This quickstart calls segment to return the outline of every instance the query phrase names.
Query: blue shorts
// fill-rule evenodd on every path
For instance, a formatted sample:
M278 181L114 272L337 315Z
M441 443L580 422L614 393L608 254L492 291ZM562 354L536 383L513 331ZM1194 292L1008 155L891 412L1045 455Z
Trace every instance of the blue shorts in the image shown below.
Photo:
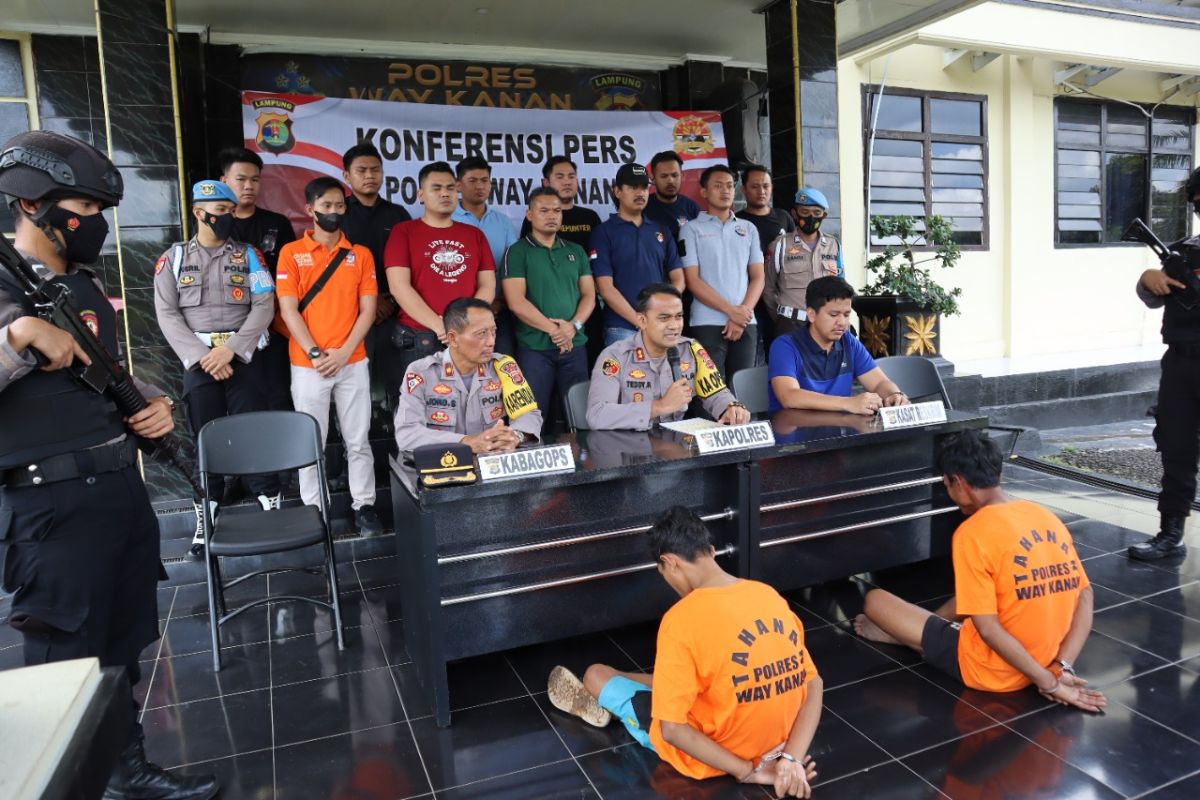
M644 747L653 751L654 749L649 737L651 698L651 688L626 677L618 675L606 682L598 698L599 704L618 718L633 738Z

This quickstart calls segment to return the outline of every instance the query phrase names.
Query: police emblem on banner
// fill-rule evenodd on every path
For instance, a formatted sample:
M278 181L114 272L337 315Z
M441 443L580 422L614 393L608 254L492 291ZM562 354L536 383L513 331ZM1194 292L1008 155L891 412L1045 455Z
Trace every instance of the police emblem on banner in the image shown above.
M621 73L606 73L591 77L589 82L590 88L599 95L594 105L594 110L639 110L643 108L641 96L646 87L646 81L637 76Z
M675 125L673 131L673 149L681 155L692 156L698 156L710 153L715 149L711 127L706 121L696 115L689 115L680 119Z
M289 115L295 108L294 103L279 97L265 97L253 101L253 108L261 111L257 118L258 130L256 136L256 143L261 149L274 154L281 154L292 150L296 143L292 128L292 121Z

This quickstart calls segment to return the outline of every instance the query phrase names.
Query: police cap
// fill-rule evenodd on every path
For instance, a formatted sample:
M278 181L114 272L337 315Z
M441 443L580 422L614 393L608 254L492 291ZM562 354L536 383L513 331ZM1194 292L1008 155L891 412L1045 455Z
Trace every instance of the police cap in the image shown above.
M813 188L805 187L798 191L795 196L794 206L819 206L823 211L828 211L829 205L827 200L823 193L818 190Z
M195 183L192 188L192 202L204 202L227 201L237 204L237 196L229 185L221 181L206 179Z

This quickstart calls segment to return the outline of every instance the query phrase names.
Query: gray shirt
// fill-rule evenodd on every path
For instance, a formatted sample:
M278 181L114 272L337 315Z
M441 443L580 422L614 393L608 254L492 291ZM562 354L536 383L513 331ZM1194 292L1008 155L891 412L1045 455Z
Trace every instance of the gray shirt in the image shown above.
M757 229L754 225L733 215L725 223L711 213L701 212L698 217L682 228L681 235L684 246L682 261L684 268L697 267L701 278L729 303L739 305L743 302L749 285L749 268L751 264L762 263L762 250ZM690 324L724 326L729 319L725 314L704 304L697 297L692 304Z

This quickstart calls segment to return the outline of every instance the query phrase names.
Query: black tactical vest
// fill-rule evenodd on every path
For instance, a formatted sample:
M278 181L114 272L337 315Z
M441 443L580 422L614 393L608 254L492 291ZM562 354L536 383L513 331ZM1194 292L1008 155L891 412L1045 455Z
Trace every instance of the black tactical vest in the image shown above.
M1187 310L1173 295L1166 299L1162 327L1163 341L1167 344L1193 344L1200 343L1200 305ZM1200 249L1200 235L1174 243L1169 246L1171 250L1181 252L1186 257L1191 256L1189 266L1195 263L1195 251ZM1194 297L1189 299L1195 301Z
M120 437L127 430L115 405L109 398L86 387L72 376L69 369L46 372L36 368L0 391L0 469L28 464L44 458L96 446ZM100 339L112 355L118 353L116 315L108 300L94 282L90 272L76 270L69 274L54 276L53 282L66 285L71 291L74 304L87 325ZM30 316L36 313L33 304L16 285L6 271L0 269L0 290L22 305Z

